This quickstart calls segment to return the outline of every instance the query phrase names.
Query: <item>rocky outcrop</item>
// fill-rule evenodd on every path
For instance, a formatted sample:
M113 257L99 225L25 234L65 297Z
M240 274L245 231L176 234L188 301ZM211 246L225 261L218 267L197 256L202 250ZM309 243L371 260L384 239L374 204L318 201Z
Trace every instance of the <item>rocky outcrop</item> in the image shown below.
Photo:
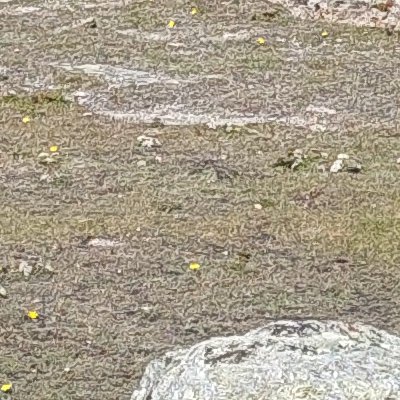
M362 27L362 26L369 27L384 28L391 32L400 30L400 7L399 0L270 0L271 3L286 7L291 13L295 17L303 19L324 20L328 22L341 23Z
M366 325L314 320L292 321L275 321L241 336L223 337L213 338L197 344L190 348L167 353L162 359L151 362L146 369L139 387L133 394L131 400L275 400L306 399L341 400L348 399L389 400L400 399L400 338Z

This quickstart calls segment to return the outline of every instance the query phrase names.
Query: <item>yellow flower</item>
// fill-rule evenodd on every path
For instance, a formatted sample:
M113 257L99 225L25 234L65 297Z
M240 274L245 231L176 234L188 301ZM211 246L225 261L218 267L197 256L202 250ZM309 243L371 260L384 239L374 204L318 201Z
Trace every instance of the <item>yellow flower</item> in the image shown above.
M323 31L321 34L322 37L326 37L330 35L329 34L327 31Z
M2 392L7 393L11 391L12 389L12 383L6 383L8 384L3 384L0 389Z
M30 117L29 116L25 116L24 118L23 116L22 122L26 124L30 122Z
M34 320L38 318L39 317L39 313L38 315L37 311L33 310L30 311L29 310L27 314L30 319Z
M257 40L257 43L261 45L264 45L266 41L265 42L265 38L261 37L260 36Z
M192 7L191 12L192 15L196 15L198 13L198 9L196 7Z
M194 263L190 263L189 268L191 270L195 271L200 269L200 265L198 263L192 262Z
M49 148L50 152L51 152L53 153L58 151L58 146L56 145L54 145Z
M170 28L174 28L176 24L173 20L170 20L168 24L169 29Z

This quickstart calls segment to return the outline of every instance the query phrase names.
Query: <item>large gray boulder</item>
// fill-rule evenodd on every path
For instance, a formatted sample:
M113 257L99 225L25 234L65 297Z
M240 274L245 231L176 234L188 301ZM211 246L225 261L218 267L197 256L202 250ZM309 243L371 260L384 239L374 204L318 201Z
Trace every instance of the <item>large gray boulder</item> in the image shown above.
M218 337L197 344L190 348L169 352L161 359L152 362L147 366L139 387L133 394L131 400L288 400L294 399L355 400L391 400L400 399L400 339L383 331L359 324L348 324L332 321L317 321L313 320L293 321L275 321L242 336Z

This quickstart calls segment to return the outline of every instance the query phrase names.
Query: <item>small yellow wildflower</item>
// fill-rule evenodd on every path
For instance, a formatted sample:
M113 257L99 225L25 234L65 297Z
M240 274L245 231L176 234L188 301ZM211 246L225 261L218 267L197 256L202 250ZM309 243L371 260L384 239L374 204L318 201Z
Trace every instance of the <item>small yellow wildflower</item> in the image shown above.
M27 314L29 318L33 320L38 319L39 315L37 311L33 310L30 311L29 310Z
M198 263L192 262L194 263L190 263L189 268L191 270L195 271L200 269L200 265Z
M49 150L53 153L58 151L58 146L56 145L52 145L54 146L50 146Z
M198 14L198 9L196 7L192 7L191 12L192 15L194 15Z
M176 24L173 20L170 20L168 24L169 29L170 28L174 28Z
M22 122L26 124L30 122L30 117L29 116L25 116L24 118L23 116Z
M327 31L323 31L321 34L322 38L323 36L324 38L329 36L329 33Z
M260 36L257 40L257 43L261 45L264 45L266 42L265 38L261 37Z
M12 389L12 383L6 383L8 384L3 384L0 389L2 392L7 393L11 391Z

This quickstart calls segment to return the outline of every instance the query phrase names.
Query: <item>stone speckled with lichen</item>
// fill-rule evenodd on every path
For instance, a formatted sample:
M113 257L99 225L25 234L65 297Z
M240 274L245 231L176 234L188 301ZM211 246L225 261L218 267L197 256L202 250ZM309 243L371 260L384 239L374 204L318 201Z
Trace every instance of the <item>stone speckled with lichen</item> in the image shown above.
M131 400L265 400L314 399L334 400L357 399L379 400L388 399L400 399L400 338L369 326L331 321L320 321L312 320L294 321L286 320L272 322L261 328L251 331L243 336L217 337L197 344L190 348L168 352L162 359L151 362L146 369L138 389L134 391Z

